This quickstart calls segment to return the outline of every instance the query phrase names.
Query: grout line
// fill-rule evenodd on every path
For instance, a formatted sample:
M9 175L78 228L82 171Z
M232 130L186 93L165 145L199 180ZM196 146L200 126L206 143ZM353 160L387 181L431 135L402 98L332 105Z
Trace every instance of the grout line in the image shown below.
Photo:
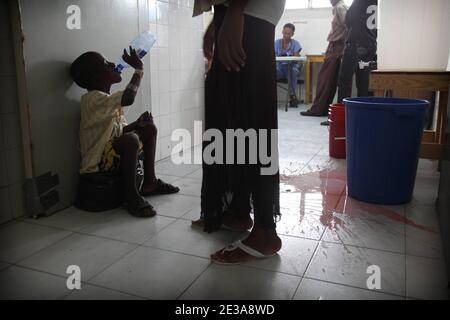
M165 226L156 232L155 234L151 235L147 238L141 243L138 245L143 246L145 246L145 243L149 241L158 235L164 230L168 228L170 226L178 221L178 219L171 218L173 219L173 220Z
M20 259L13 263L14 265L18 265L25 260L32 257L32 256L36 255L49 248L67 239L72 236L73 236L73 233L70 233L70 234L62 238L57 241L46 246L30 254L25 257Z
M192 254L182 252L173 250L160 248L155 246L147 245L144 244L139 246L140 247L149 249L153 249L161 251L166 251L164 252L179 254L185 256L191 257L198 258L205 260L211 260L208 258L203 256Z
M188 291L199 278L212 266L213 262L210 262L206 268L188 285L175 299L175 300L179 300L183 295L184 294Z
M340 242L331 241L321 240L321 242L338 245L346 247L352 247L360 249L364 249L374 251L399 255L406 255L405 253L401 253L399 252L382 249L371 248L358 245L342 243Z
M116 259L111 263L107 266L101 269L101 270L94 274L90 277L85 280L88 281L89 281L93 279L111 267L117 263L128 255L137 250L137 249L141 246L137 245L133 248L130 248L130 250L125 252Z
M23 265L12 264L11 266L17 267L17 268L26 270L43 274L48 275L54 277L60 278L61 280L66 281L67 279L66 277L59 275L61 274L56 274L49 272L36 269L35 269L31 267L21 266ZM61 297L60 297L54 300L61 300L63 299L72 293L73 292L69 292L69 293L65 294L67 293L62 294Z
M169 216L159 215L162 217L169 218L174 220L164 227L159 231L145 240L144 242L132 242L124 240L119 240L114 238L82 232L82 229L75 231L68 229L39 224L32 221L22 221L24 223L47 227L55 229L64 231L71 232L70 236L75 234L93 237L108 240L125 243L132 245L142 245L151 239L155 236L157 236L159 232L165 229L174 223L179 220L190 221L181 217L178 218ZM286 237L316 241L327 243L353 247L357 248L370 250L375 251L400 255L406 255L414 257L424 258L434 260L438 260L442 261L443 258L430 257L421 255L413 254L409 254L393 251L382 249L373 248L352 244L348 244L340 242L334 241L327 241L321 239L327 228L325 228L320 239L314 238L303 237L279 233L279 235ZM68 237L66 237L38 251L39 252L63 240ZM31 255L25 258L20 260L21 261L30 257ZM34 255L35 253L31 254Z
M94 287L95 287L118 293L124 294L130 296L137 298L146 300L150 300L149 298L140 296L135 294L119 290L96 284L91 283L88 281L83 281L80 283L85 284ZM62 300L66 298L72 294L76 292L73 291L66 295L62 298L60 299ZM98 300L102 300L101 298L99 299L95 299ZM83 290L83 286L82 289L80 290Z
M304 279L308 280L312 280L326 283L336 285L342 286L350 288L363 290L368 292L375 293L385 294L405 299L405 296L395 293L387 292L388 291L375 290L371 290L366 288L354 286L352 285L335 282L327 280L319 279L318 278L310 277L305 276Z
M319 249L320 244L325 241L322 240L324 235L328 228L328 226L326 226L323 231L319 240L316 245L315 249L302 275L301 281L300 282L296 289L294 294L291 300L293 300L295 297L297 293L300 288L301 284L305 278L306 277L306 273L309 268ZM335 210L339 204L341 199L343 196L345 192L345 187L343 191L342 191L340 196L333 209L333 211L335 211ZM334 212L333 213L334 216Z
M67 280L67 277L62 275L46 271L41 270L26 266L14 264L9 265L14 266L20 269L24 269L26 270L44 274L59 278L66 280ZM87 280L86 281L82 281L82 283L92 286L120 293L125 294L136 297L145 299L149 299L148 298L139 296L134 294L107 287L91 283ZM70 292L61 296L58 300L62 300L64 299L73 293L75 292L71 291Z
M151 236L141 243L128 242L107 237L94 235L78 232L73 232L73 234L77 234L97 238L113 241L134 245L135 247L112 263L112 264L104 269L108 268L120 260L126 255L139 248L140 247L146 248L150 248L158 250L187 256L204 259L208 259L203 256L185 253L174 250L165 249L150 245L144 244L158 235L161 231L167 228L179 220L173 219L175 220L171 222L166 226L152 236ZM269 272L273 272L292 276L301 277L301 278L305 277L307 270L318 250L320 243L327 243L336 244L340 246L345 246L376 251L394 254L399 255L405 255L405 260L407 255L395 252L384 250L370 248L352 245L348 245L339 243L322 240L312 239L300 237L292 236L285 236L293 238L308 240L317 242L314 252L309 261L309 262L302 275L295 274L287 272L280 271L270 270L256 266L242 265L252 269L256 269ZM45 249L55 244L53 244L25 258L20 260L16 264L23 267L19 263L26 259L27 259ZM443 260L428 257L416 256L422 258L426 258L434 260ZM98 275L100 272L89 278L89 280ZM324 229L323 233L326 231ZM300 284L297 288L299 288Z
M291 300L293 300L297 293L300 287L302 282L306 275L306 273L309 268L319 249L320 243L321 245L322 240L318 240L317 243L313 253L306 266L302 275L301 276L301 280L297 287ZM324 233L325 233L326 228L325 228L322 234L321 238L322 238Z
M322 149L323 147L319 149L310 159L302 168L301 170L300 168L299 174L303 174L305 173L304 171L308 165L319 153Z

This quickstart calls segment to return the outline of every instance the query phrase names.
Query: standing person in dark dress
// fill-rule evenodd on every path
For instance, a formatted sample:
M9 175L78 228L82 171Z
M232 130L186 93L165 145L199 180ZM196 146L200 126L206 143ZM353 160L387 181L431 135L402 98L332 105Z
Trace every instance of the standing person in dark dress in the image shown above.
M214 3L214 18L205 35L204 42L205 58L212 57L212 64L205 81L205 130L216 129L225 137L226 129L256 130L259 148L262 142L266 150L277 150L277 140L270 138L272 130L277 130L277 114L276 69L274 47L275 26L278 22L284 10L285 0L232 0L228 1L212 0L196 0L194 7L194 16L210 9ZM275 218L279 215L279 177L278 166L274 174L264 174L260 171L267 166L259 160L256 164L248 162L251 154L248 142L245 148L245 164L208 164L205 160L205 151L212 142L203 140L203 173L201 203L201 219L192 222L196 226L202 226L206 232L212 232L224 227L240 230L250 229L253 224L250 214L252 208L255 220L252 231L246 239L238 241L211 255L213 261L223 264L237 264L257 258L263 258L276 254L281 248L281 241L276 232ZM269 140L265 143L259 129L267 129ZM223 147L223 155L233 151ZM270 154L275 158L278 164L278 154Z
M347 12L345 21L348 31L345 47L340 70L338 84L338 102L341 103L344 98L352 97L352 78L356 72L356 79L357 95L360 97L368 95L370 70L366 68L362 69L359 68L359 61L373 61L375 57L377 49L377 28L376 24L377 6L377 0L354 0L354 1Z

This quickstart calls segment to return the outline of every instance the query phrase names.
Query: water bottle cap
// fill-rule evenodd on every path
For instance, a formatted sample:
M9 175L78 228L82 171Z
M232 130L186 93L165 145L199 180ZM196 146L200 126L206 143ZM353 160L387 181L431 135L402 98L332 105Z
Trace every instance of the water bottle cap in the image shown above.
M120 64L118 64L115 69L116 72L121 73L122 73L122 72L124 68L124 66Z

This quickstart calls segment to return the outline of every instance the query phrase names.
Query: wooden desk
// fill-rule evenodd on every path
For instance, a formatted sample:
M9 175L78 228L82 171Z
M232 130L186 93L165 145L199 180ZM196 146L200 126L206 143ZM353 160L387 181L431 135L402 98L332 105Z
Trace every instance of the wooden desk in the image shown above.
M423 136L420 158L443 160L445 141L446 117L449 100L450 72L442 71L382 71L376 70L371 72L369 88L373 91L375 96L382 96L391 95L395 97L422 98L425 92L439 92L438 110L435 130L425 130Z
M312 103L312 84L313 64L316 63L323 63L324 61L324 55L306 55L306 65L305 86L305 104Z

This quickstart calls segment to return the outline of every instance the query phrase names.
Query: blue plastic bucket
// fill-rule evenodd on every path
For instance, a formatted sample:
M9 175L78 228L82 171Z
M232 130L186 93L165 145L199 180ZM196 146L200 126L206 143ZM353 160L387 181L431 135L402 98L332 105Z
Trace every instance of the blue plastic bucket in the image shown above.
M416 175L424 123L425 111L430 102L424 100L393 98L369 97L343 99L346 107L346 129L347 175L348 193L350 197L366 202L388 205L395 205L411 202Z

